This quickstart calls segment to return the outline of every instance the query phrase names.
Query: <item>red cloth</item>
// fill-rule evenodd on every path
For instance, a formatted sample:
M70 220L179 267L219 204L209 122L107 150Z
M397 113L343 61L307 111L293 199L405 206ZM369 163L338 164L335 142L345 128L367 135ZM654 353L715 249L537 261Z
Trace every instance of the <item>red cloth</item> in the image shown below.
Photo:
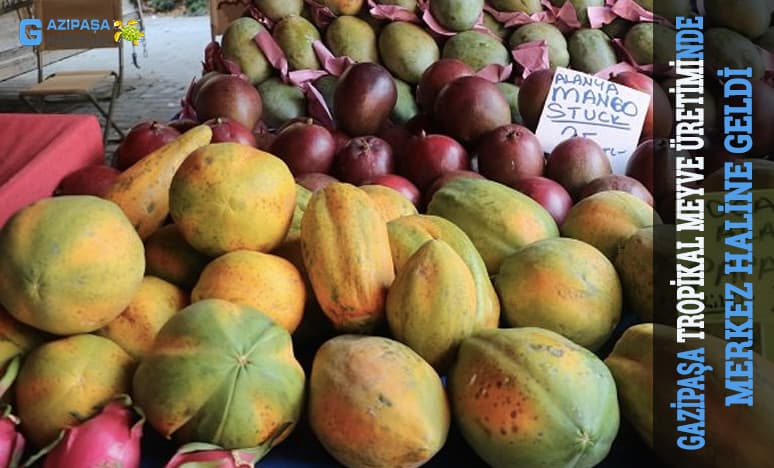
M0 114L0 226L4 225L8 218L18 210L42 198L50 197L62 178L77 169L92 164L102 164L104 160L104 149L100 124L94 115Z

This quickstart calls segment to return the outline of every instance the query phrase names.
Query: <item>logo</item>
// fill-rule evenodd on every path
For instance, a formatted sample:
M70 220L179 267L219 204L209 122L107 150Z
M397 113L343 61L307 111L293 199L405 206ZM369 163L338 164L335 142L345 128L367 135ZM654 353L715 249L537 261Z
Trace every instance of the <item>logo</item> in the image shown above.
M21 45L26 46L35 46L41 44L42 34L42 22L38 19L22 19L20 22L20 31L19 36Z
M107 19L50 19L45 28L46 31L90 31L94 33L101 31L110 31L117 29L114 35L114 41L117 42L122 38L136 46L144 35L135 25L139 23L135 20L130 20L124 25L122 21L116 20L112 22L113 28ZM31 18L29 19L22 19L20 23L19 36L20 44L24 46L37 46L41 44L44 30L42 21L39 19Z
M121 37L126 41L131 43L135 46L139 45L139 40L144 36L144 32L139 31L134 25L139 23L135 20L129 20L124 27L122 21L117 20L112 25L119 30L114 35L115 42L118 42Z

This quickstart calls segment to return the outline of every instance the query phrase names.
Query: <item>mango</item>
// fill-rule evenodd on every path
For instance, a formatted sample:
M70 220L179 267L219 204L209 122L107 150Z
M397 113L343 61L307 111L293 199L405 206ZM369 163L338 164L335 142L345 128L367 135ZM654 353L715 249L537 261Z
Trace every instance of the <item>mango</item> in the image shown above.
M522 26L514 31L509 40L509 48L514 49L522 43L545 40L549 50L549 61L551 68L562 67L568 67L570 58L565 37L557 27L551 24L537 22Z
M291 84L287 84L277 77L273 77L266 80L258 85L258 90L261 95L263 102L263 109L262 120L271 128L277 128L292 119L304 116L307 110L306 98L302 90Z
M568 42L568 48L572 68L590 74L594 74L609 67L614 65L618 62L613 45L609 37L605 33L600 30L592 29L578 29L570 38Z
M505 96L510 108L512 123L523 124L523 119L520 113L518 104L520 88L516 85L508 82L499 82L497 85Z
M504 24L496 20L492 14L485 11L483 15L483 25L491 32L497 36L501 40L505 40L510 32L510 30L504 26Z
M728 67L734 69L752 68L752 79L759 79L763 77L766 68L761 55L753 42L745 36L733 30L725 28L712 28L705 31L705 63L718 69Z
M414 95L414 91L413 87L404 81L396 78L394 78L397 92L397 100L390 114L390 119L395 123L399 125L403 125L420 112Z
M772 10L771 3L766 0L706 0L704 4L707 16L715 26L728 28L742 34L751 39L755 39L763 34L770 25Z
M376 34L371 26L365 21L359 18L352 16L340 16L332 21L326 30L325 35L325 42L327 46L335 56L348 56L356 62L379 62Z
M272 32L273 37L284 53L287 59L290 70L311 69L319 69L320 65L319 61L312 46L313 42L321 39L317 29L312 23L300 16L294 15L289 15L276 24Z
M407 22L397 21L390 23L383 28L379 36L378 42L379 52L385 67L396 77L410 84L417 84L421 76L428 67L439 59L440 52L438 46L433 38L419 26Z
M253 0L253 2L258 9L273 21L277 22L290 15L300 15L304 6L304 0Z
M250 80L254 86L271 76L273 69L264 55L253 39L258 33L266 30L260 23L250 17L240 17L230 23L222 37L221 44L224 57L237 63L242 71Z
M529 14L536 13L542 11L542 6L540 0L489 0L492 7L500 11L504 11L523 12Z
M508 51L504 45L493 37L478 31L465 31L455 35L448 39L444 45L442 53L442 58L455 58L462 61L475 71L478 71L487 65L495 63L505 66L511 62L510 55Z
M436 21L447 29L454 31L464 31L473 27L483 10L484 0L434 0L429 3L430 10Z

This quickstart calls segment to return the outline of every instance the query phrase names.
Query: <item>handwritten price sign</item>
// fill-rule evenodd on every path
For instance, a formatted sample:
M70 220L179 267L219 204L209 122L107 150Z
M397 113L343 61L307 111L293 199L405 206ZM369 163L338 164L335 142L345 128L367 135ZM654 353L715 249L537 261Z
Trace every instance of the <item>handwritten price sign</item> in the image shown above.
M609 157L614 173L623 175L629 158L637 146L651 98L648 94L609 81L601 78L565 68L557 68L536 132L537 137L546 152L551 152L560 143L570 138L578 136L587 137L597 142Z

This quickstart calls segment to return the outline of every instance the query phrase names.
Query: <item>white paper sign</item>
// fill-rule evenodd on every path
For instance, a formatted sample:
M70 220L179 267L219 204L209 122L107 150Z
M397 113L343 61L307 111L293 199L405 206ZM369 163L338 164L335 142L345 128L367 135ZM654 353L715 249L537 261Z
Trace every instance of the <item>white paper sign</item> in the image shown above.
M648 94L604 79L569 69L558 67L535 133L545 152L550 153L559 143L576 136L587 137L597 142L609 157L615 174L624 174L627 162L637 146L651 98Z

